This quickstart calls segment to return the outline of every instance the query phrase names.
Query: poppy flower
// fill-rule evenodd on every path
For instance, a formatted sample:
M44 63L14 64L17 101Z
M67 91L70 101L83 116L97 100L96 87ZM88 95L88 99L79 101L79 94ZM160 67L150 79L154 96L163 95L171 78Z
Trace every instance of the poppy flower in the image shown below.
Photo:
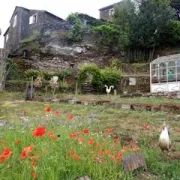
M109 154L107 155L111 154L111 151L110 150L105 150L105 154Z
M88 134L89 132L89 130L88 129L84 129L83 132L84 134Z
M37 177L36 172L33 171L32 174L32 176L35 180Z
M133 151L138 151L139 149L139 147L138 146L134 146L133 149Z
M38 128L34 130L34 136L39 137L39 136L43 136L46 132L46 128L44 127L38 127Z
M111 133L112 132L112 128L109 128L108 131L108 133Z
M72 138L78 136L78 132L74 132L70 134L70 138L71 136Z
M77 160L81 159L80 158L78 155L74 155L74 159Z
M9 159L12 153L12 152L9 148L5 148L2 154L0 155L4 156L5 159Z
M76 154L75 151L71 151L67 154L70 155L75 155Z
M31 164L32 167L36 167L37 165L37 164L34 160Z
M124 146L122 151L127 151L129 149L125 146Z
M114 143L118 143L119 142L119 138L115 137L114 139Z
M118 157L122 157L124 154L121 152L119 152L118 155Z
M82 144L84 139L82 138L84 137L79 137L78 140L79 144Z
M51 109L52 108L49 107L45 108L45 111L48 113L52 112L51 111Z
M17 145L22 141L20 140L16 140L15 143Z
M94 141L91 137L88 142L89 145L93 145L94 143Z
M23 114L26 115L27 115L27 110L24 110Z
M73 116L72 115L68 115L70 116L67 116L68 121L69 120L73 120Z
M117 162L120 162L121 161L121 157L117 156L116 159Z
M143 127L144 129L148 129L148 125L146 124L144 124Z
M54 141L56 140L56 136L51 136L51 140Z
M98 143L96 143L96 147L98 147L99 149L100 145L99 143Z
M61 112L57 110L53 113L55 113L55 115L59 115L60 113Z
M48 136L52 137L50 136L54 136L54 132L50 132L49 131Z
M27 153L24 151L22 151L21 154L21 159L26 159L27 157Z

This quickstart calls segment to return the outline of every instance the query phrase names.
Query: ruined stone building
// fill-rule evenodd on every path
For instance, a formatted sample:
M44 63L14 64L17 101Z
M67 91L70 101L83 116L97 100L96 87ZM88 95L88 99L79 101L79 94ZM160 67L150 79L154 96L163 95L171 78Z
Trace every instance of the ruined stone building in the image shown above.
M67 28L67 24L66 21L55 15L47 11L41 10L32 10L22 7L20 7L16 6L14 11L10 20L10 24L8 28L4 34L4 47L6 56L11 55L18 49L22 40L26 38L35 32L40 34L41 35L45 34L43 33L48 33L48 31L51 31L64 28Z
M100 19L107 20L111 20L111 19L115 12L115 7L119 6L120 4L120 2L116 3L115 3L107 6L99 9L100 13Z

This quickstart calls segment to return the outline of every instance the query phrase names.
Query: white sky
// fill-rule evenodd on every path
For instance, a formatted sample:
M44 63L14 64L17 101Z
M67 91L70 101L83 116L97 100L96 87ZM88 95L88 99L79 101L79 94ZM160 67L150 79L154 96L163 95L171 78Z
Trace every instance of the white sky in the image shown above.
M118 2L118 0L5 0L1 2L0 9L0 27L2 31L2 35L0 37L0 48L3 47L3 43L4 39L3 34L6 30L8 28L10 19L15 8L15 6L21 6L30 9L46 10L64 19L71 13L74 12L78 12L87 14L96 18L99 18L99 9L105 6Z

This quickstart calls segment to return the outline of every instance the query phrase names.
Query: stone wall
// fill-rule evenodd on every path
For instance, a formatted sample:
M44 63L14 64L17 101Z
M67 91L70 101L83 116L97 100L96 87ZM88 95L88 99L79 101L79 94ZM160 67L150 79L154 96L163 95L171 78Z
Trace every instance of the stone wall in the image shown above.
M150 77L148 76L139 76L133 75L135 76L131 75L133 76L125 76L121 78L118 88L118 92L125 93L138 93L136 92L146 93L150 92ZM135 78L136 83L133 86L133 82L130 82L131 79L129 78Z

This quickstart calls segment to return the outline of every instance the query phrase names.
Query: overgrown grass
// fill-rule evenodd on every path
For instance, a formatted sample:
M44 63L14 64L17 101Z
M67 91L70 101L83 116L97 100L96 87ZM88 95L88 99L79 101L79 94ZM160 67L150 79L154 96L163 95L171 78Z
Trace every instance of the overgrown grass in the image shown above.
M156 113L141 111L131 111L118 109L114 109L101 106L91 106L75 105L52 103L26 102L22 101L16 102L3 101L0 105L0 120L6 120L10 123L5 127L1 127L1 137L0 154L4 147L9 147L13 153L11 158L6 160L5 163L0 163L0 174L3 179L32 179L31 173L36 171L38 179L66 179L73 180L77 177L81 177L87 175L93 179L111 180L122 179L171 179L176 180L180 179L180 163L175 160L169 160L166 155L161 152L158 146L158 140L164 120L170 126L172 143L175 152L180 150L180 118L175 115L169 115L163 112ZM125 175L123 170L122 163L112 160L112 156L117 157L117 152L123 152L124 156L133 151L122 151L123 146L128 146L133 137L136 141L140 151L144 154L149 171L145 173L141 170L137 170L131 174ZM36 161L37 166L32 168L30 159L22 160L20 154L24 147L34 145L32 155L38 155L41 157ZM33 132L35 128L42 125L46 127L47 131L46 135L42 137L33 137ZM95 163L94 158L97 158L100 150L106 150L106 155L104 152L102 156L104 161L101 164L101 157ZM71 151L75 151L80 158L79 160L75 160L73 156L66 155ZM57 139L53 142L47 133L53 131ZM118 137L120 141L119 145L114 144L112 137ZM52 107L52 114L44 112L45 107ZM72 138L68 135L74 132L78 132L79 136ZM94 145L88 145L90 137L93 137ZM83 136L83 143L79 145L78 138ZM87 135L82 132L86 128L91 132ZM54 110L59 110L61 115L54 115ZM72 115L74 120L68 120L67 115ZM101 144L100 149L95 146L96 142ZM16 145L14 141L21 140L20 144ZM9 94L10 99L16 99L13 95ZM111 133L107 133L109 128L113 128ZM107 152L111 150L111 157ZM7 142L4 146L2 142ZM19 100L22 98L19 94ZM144 125L148 126L145 129Z

